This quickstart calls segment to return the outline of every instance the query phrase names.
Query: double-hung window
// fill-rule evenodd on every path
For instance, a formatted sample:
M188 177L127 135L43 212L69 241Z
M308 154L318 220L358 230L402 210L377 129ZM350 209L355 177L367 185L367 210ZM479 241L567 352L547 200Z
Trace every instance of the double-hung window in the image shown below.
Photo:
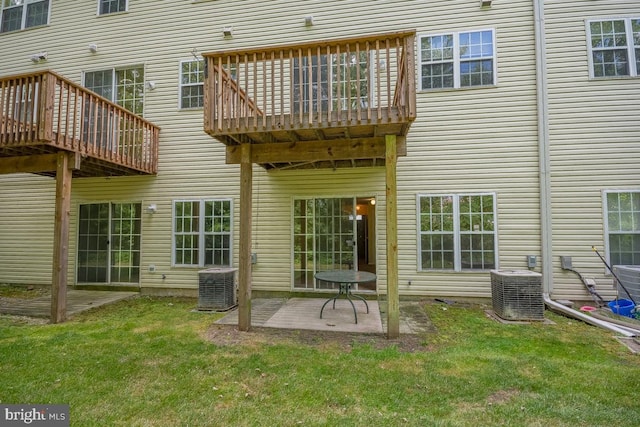
M190 60L188 61L182 61L180 65L180 108L184 109L195 108L202 108L204 103L204 60Z
M454 271L477 270L484 270L496 268L497 244L495 194L448 194L446 195L418 195L418 216L419 234L418 245L420 270L450 270Z
M1 11L0 32L8 32L20 30L33 27L42 26L48 24L50 4L50 0L1 0Z
M629 76L638 76L640 72L640 17L635 18L626 18L588 21L587 25L590 67L591 77L598 78Z
M232 204L230 199L217 199L213 200L194 200L174 201L173 220L173 264L181 266L230 266L232 261Z
M496 61L495 38L494 29L465 32L457 32L434 35L420 36L419 62L420 66L420 86L422 90L484 86L496 85Z
M98 0L98 14L103 15L127 11L127 0Z
M640 191L607 191L605 196L606 232L610 265L640 265Z

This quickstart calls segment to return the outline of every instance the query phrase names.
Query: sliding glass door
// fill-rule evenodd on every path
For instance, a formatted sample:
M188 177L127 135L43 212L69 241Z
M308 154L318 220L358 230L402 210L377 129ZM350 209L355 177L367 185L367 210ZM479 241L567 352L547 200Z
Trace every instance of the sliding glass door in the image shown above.
M140 269L141 211L141 203L100 203L80 205L79 216L77 265L76 279L78 283L90 283L97 284L118 283L135 284L139 283Z
M324 282L315 283L314 274L319 271L339 269L357 269L357 218L355 198L321 198L299 199L294 200L293 229L293 287L304 289L333 289L335 285Z

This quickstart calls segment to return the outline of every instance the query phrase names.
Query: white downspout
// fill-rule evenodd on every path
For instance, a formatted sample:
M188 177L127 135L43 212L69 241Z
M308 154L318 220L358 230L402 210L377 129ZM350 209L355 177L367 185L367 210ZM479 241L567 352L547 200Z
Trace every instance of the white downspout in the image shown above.
M551 189L549 141L548 99L547 86L546 52L545 43L544 0L533 0L535 37L536 69L537 110L538 124L539 175L540 209L542 280L544 294L551 294L553 289L553 267Z

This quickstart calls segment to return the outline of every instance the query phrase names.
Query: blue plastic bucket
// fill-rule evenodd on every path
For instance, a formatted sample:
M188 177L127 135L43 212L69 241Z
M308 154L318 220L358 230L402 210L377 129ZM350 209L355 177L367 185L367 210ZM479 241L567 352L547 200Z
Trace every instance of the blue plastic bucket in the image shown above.
M613 313L628 317L633 317L634 304L632 301L625 299L620 299L609 302L608 305Z

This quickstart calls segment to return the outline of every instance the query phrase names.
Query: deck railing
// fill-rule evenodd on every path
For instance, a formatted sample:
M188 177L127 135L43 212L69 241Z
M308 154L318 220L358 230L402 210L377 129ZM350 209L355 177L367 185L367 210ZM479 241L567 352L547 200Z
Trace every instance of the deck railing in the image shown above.
M36 73L0 78L0 148L11 149L20 153L19 147L46 145L78 153L82 155L146 173L157 173L157 164L159 128L151 123L108 100L78 85L51 71L44 71Z
M266 132L329 127L345 127L379 123L412 121L416 116L415 97L414 32L402 32L320 42L208 53L204 54L206 65L204 130L214 136L235 133Z

